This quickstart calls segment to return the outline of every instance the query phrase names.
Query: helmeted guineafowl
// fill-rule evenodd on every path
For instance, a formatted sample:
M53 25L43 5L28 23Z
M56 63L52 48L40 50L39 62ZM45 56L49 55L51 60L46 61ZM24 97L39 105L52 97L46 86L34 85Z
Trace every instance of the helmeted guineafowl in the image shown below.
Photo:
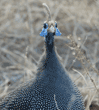
M61 34L58 28L57 27L57 23L49 20L45 22L41 34L40 32L40 36L43 36L45 39L45 53L41 60L39 64L37 75L34 81L34 79L33 79L22 85L12 92L6 97L5 98L0 105L0 110L85 110L83 103L82 97L78 89L69 77L64 68L60 62L58 57L55 51L54 42L54 35L60 36ZM45 4L43 5L47 7Z

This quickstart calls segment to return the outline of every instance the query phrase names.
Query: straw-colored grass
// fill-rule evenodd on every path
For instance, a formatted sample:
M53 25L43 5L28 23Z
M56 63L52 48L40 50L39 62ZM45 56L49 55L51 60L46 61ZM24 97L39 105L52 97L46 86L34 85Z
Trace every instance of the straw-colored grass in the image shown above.
M63 58L63 64L73 81L75 82L83 96L85 102L86 110L99 110L99 0L95 1L95 0L58 0L6 0L0 0L0 101L9 92L14 89L19 85L24 82L25 82L31 78L35 77L38 62L44 50L44 39L38 35L42 29L43 23L47 19L46 12L41 3L46 3L50 8L52 19L57 21L59 28L63 36L57 37L55 35L55 44L57 47L58 54ZM91 107L88 106L92 103Z

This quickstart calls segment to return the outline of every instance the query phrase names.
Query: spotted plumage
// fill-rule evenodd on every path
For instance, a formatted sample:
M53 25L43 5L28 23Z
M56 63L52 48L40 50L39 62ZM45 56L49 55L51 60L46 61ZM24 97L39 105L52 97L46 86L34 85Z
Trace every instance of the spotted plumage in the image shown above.
M37 75L35 79L32 79L19 87L13 91L6 97L5 98L0 105L0 110L85 110L83 103L82 97L78 89L74 83L72 81L66 72L65 69L60 62L60 61L57 54L56 53L54 45L54 35L58 35L60 36L61 34L58 28L57 27L57 23L53 21L49 21L45 22L42 30L40 34L42 36L45 38L45 53L40 62L38 66L38 68Z

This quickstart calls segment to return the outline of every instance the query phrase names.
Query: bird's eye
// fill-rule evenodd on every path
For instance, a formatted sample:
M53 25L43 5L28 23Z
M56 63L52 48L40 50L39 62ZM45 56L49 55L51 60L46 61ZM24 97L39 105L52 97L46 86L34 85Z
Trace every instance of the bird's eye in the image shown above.
M45 22L43 27L46 29L47 28L47 24Z
M57 28L57 23L55 23L55 27Z

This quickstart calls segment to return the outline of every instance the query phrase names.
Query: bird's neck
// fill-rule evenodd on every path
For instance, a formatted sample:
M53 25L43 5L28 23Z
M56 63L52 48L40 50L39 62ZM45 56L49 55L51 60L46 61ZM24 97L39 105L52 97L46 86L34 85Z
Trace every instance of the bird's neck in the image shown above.
M45 50L44 54L40 60L38 67L39 67L38 70L39 72L37 73L41 73L41 71L42 71L53 65L53 64L56 65L55 62L57 62L53 60L57 60L55 49L54 44L54 35L52 33L48 33L46 37L45 35Z
M45 38L45 43L46 53L49 54L53 54L51 53L55 52L54 41L54 34L52 33L48 33L46 37Z

